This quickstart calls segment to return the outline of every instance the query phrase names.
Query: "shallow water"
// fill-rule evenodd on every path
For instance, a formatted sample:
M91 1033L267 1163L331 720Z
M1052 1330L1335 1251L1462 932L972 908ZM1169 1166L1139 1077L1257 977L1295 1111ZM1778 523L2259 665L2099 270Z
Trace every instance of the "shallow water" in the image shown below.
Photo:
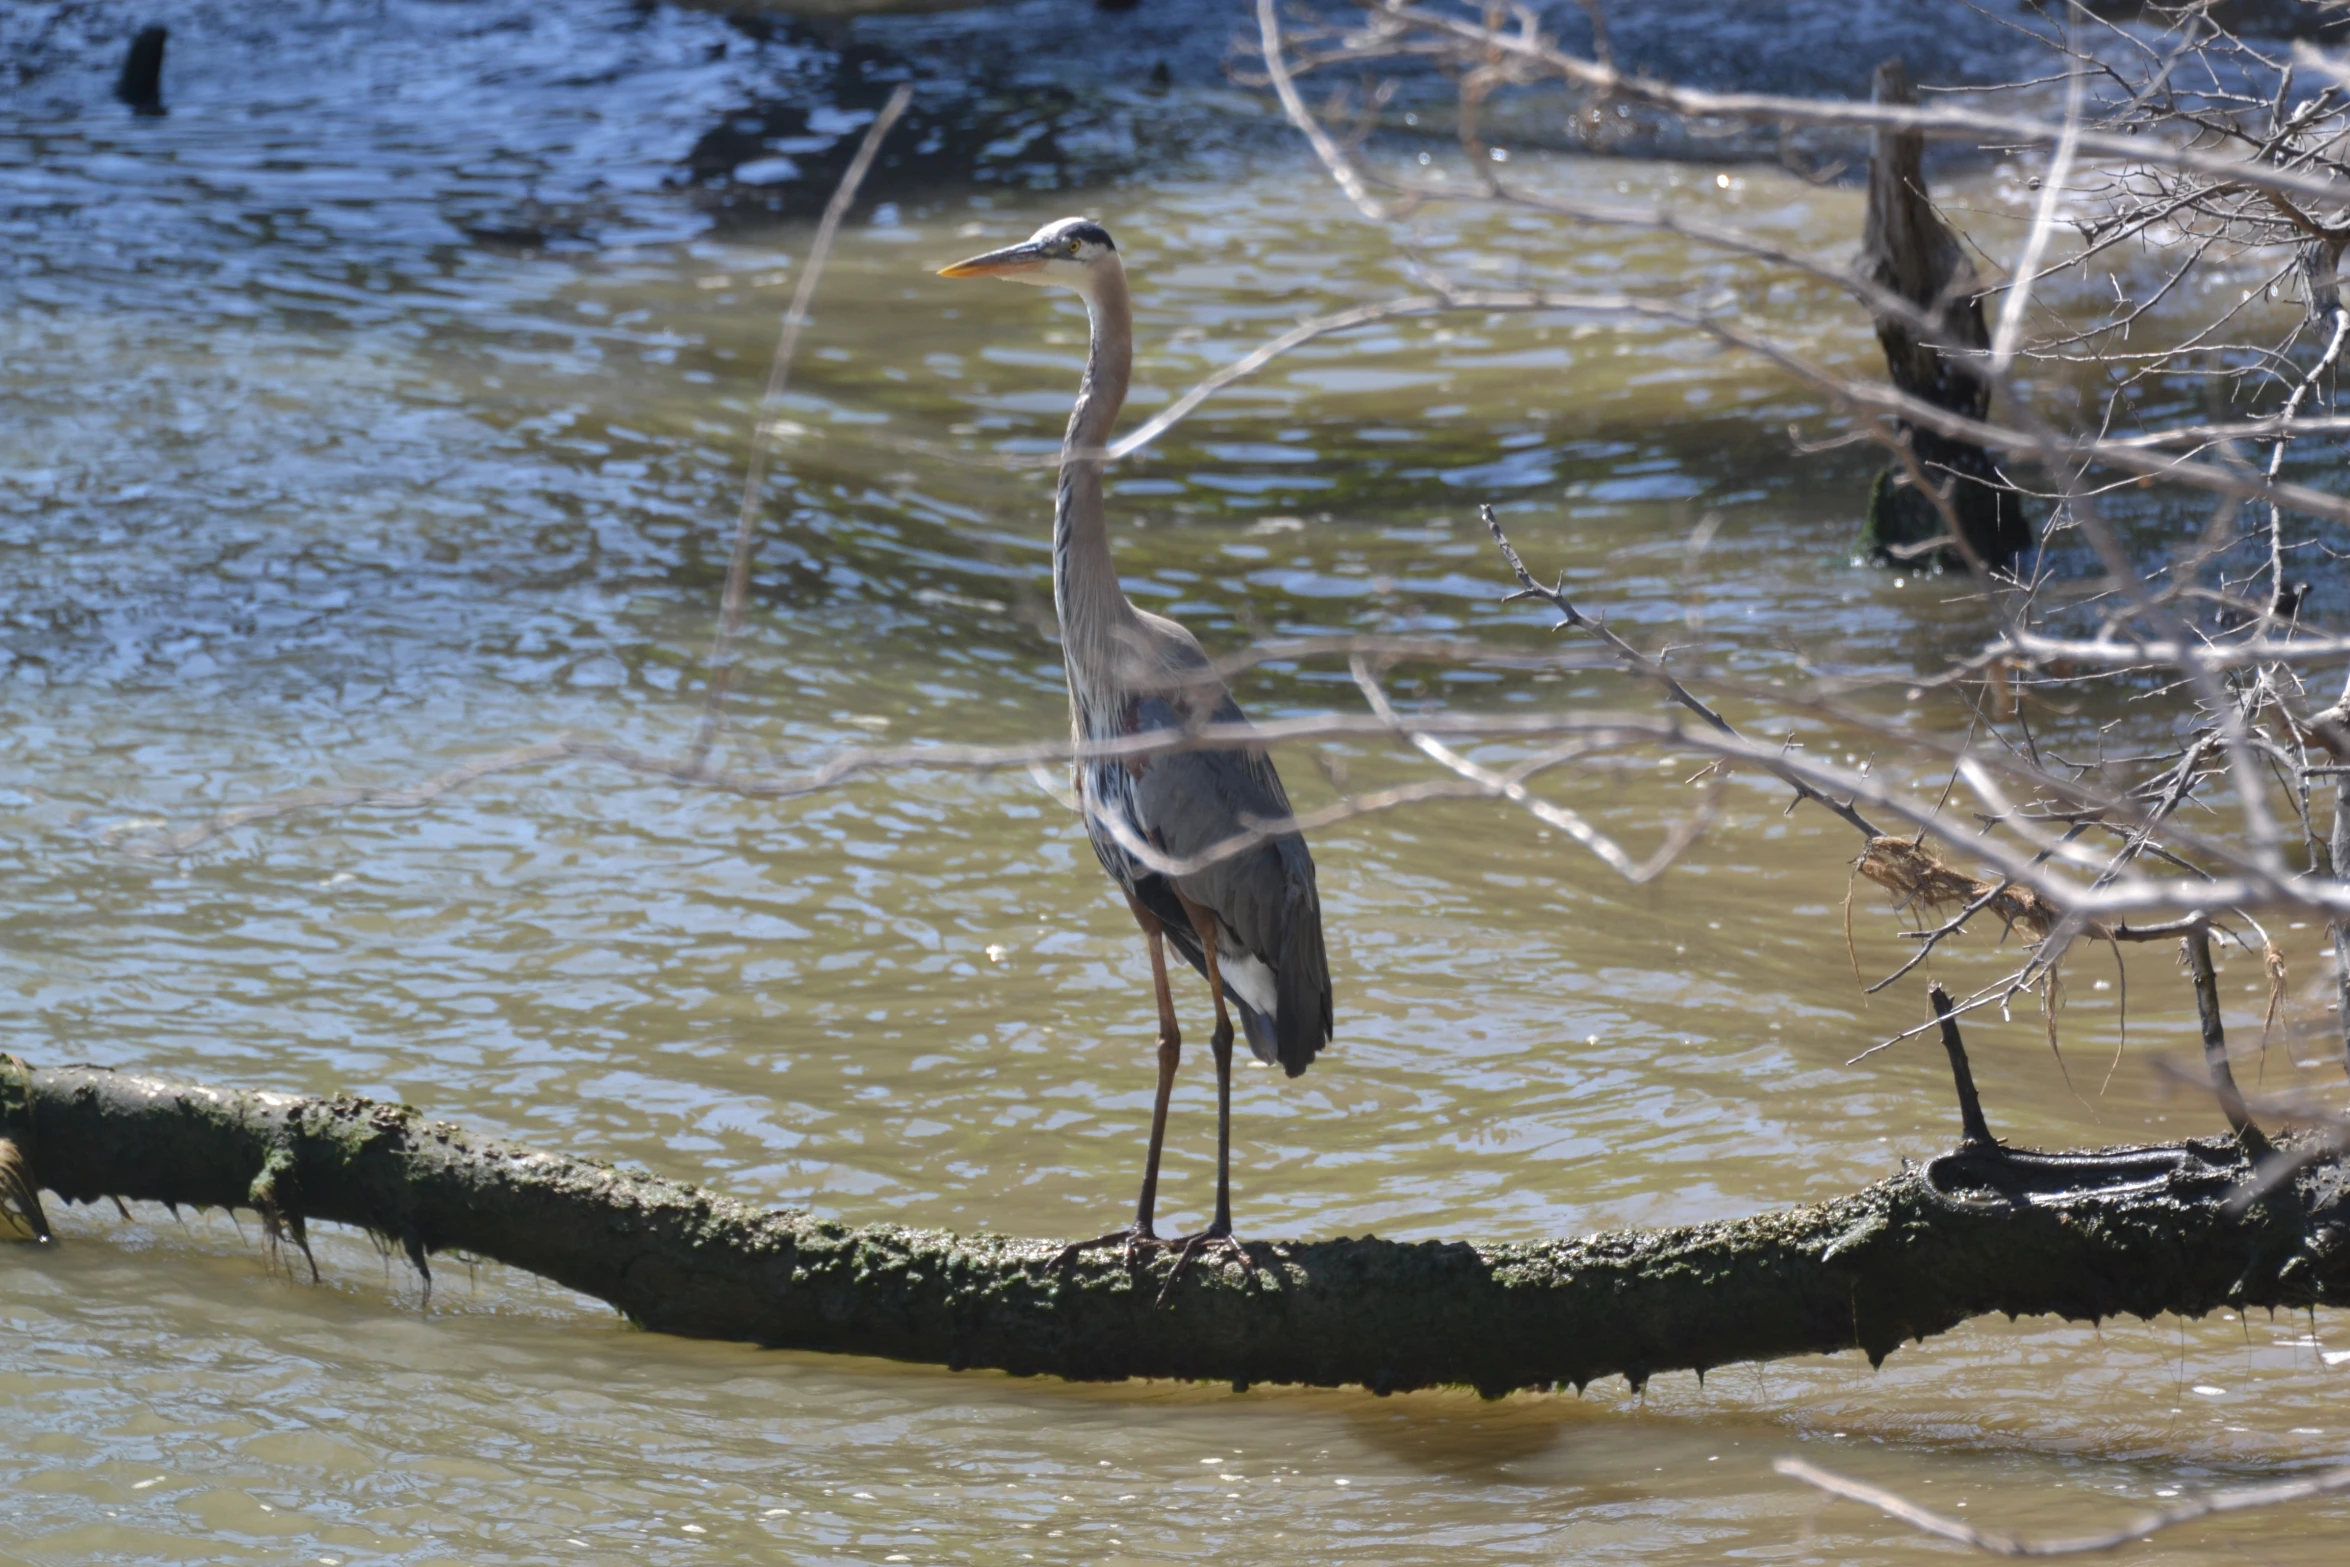
M931 278L928 268L1082 206L1112 223L1138 280L1137 417L1299 316L1396 291L1396 268L1177 14L991 74L1030 22L940 18L859 28L844 66L823 41L658 10L319 5L290 37L229 6L176 14L167 120L134 123L105 99L109 56L76 34L0 108L7 285L0 316L0 548L7 1049L258 1086L394 1096L470 1125L840 1217L1067 1235L1125 1214L1137 1179L1153 1027L1143 952L1065 808L1029 777L912 773L795 803L751 803L579 765L494 778L416 811L352 809L236 829L179 858L138 852L150 827L311 786L391 783L558 732L672 752L691 738L758 379L841 138L896 71L925 82L939 155L887 164L836 254L797 368L725 751L771 769L874 737L1016 743L1065 723L1046 576L1048 470L1084 341L1073 301ZM2165 1491L2341 1457L2350 1320L1978 1324L1869 1368L1855 1356L1513 1399L1057 1384L668 1340L510 1271L447 1269L433 1297L351 1235L327 1240L322 1288L286 1277L247 1225L84 1210L0 1270L3 1556L23 1561L1058 1560L1906 1560L1936 1549L1858 1508L1819 1509L1766 1467L1789 1450L2018 1527L2109 1520ZM1631 890L1527 819L1464 804L1353 820L1316 835L1338 992L1339 1044L1300 1082L1248 1070L1236 1089L1236 1203L1246 1234L1518 1237L1724 1216L1840 1192L1944 1146L1955 1118L1931 1047L1845 1060L1922 1013L1917 988L1862 1002L1843 938L1849 832L1742 785L1723 825L1661 886ZM1112 484L1128 591L1227 650L1272 633L1452 631L1538 648L1541 618L1510 607L1473 506L1496 500L1521 547L1632 629L1765 692L1816 665L1891 671L1884 709L1946 734L1962 719L1901 691L1978 631L1952 587L1848 565L1868 459L1792 454L1786 425L1821 428L1818 396L1667 331L1493 318L1410 323L1322 342L1214 403ZM2096 953L2075 963L2061 1069L2032 1010L1969 1029L1999 1131L2062 1145L2209 1129L2212 1114L2146 1068L2188 1048L2186 992L2157 955L2132 964L2129 1052L2101 1096L2119 997ZM1858 232L1856 197L1764 170L1528 155L1528 177L1587 195L1713 203L1788 240L1830 249ZM1515 246L1530 277L1703 292L1749 275L1657 239L1437 216L1422 231L1432 255ZM1643 757L1548 787L1642 848L1695 799L1690 758ZM2350 1528L2344 1504L2171 1534L2141 1559L2334 1561ZM1611 677L1402 668L1399 693L1462 706L1646 705ZM1826 364L1870 368L1866 326L1827 288L1778 284L1748 302ZM1201 1051L1179 1086L1162 1220L1195 1223L1210 1195L1211 1091ZM2298 991L2264 1081L2328 1081L2313 934L2280 931ZM1330 745L1280 758L1300 805L1423 773L1382 746ZM1240 696L1259 715L1354 707L1340 663L1254 672ZM1899 962L1894 921L1864 892L1854 922L1864 968ZM1935 966L1956 987L2002 971L1982 941ZM2256 965L2238 959L2240 1039L2260 1034ZM1167 92L1127 85L1164 57Z

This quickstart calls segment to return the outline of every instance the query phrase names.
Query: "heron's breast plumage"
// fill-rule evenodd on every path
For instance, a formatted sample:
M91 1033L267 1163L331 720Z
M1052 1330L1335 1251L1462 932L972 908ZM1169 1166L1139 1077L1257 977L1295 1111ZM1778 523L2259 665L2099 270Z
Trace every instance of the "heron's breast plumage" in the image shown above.
M1089 837L1104 868L1131 894L1141 878L1153 874L1119 843L1104 818L1119 820L1146 843L1151 837L1137 801L1135 762L1120 757L1096 757L1083 759L1077 767L1077 785ZM1074 728L1080 742L1109 743L1143 731L1137 703L1111 694L1090 692L1080 686L1072 672L1071 688Z

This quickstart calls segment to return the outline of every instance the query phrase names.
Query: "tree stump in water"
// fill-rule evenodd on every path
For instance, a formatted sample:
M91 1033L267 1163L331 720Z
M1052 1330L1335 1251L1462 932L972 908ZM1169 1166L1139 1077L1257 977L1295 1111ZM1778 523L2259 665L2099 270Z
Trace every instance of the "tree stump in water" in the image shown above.
M117 98L140 116L159 117L167 113L162 99L160 82L169 30L160 24L142 28L129 47L116 87Z
M1969 361L1986 357L1990 347L1975 273L1957 237L1932 209L1922 174L1923 137L1916 133L1879 130L1874 141L1860 270L1874 285L1909 301L1940 327L1927 341L1906 321L1878 313L1874 323L1894 384L1904 392L1971 419L1986 418L1991 387ZM1860 543L1864 553L1882 563L1902 563L1932 553L1944 565L1964 566L1969 551L1988 568L2006 567L2033 542L2018 495L2001 481L1991 457L1983 448L1904 423L1901 428L1923 473L1944 492L1967 548L1929 547L1953 533L1942 506L1916 485L1906 464L1893 463L1874 480ZM1912 104L1915 95L1902 60L1894 58L1877 69L1873 95L1879 103Z

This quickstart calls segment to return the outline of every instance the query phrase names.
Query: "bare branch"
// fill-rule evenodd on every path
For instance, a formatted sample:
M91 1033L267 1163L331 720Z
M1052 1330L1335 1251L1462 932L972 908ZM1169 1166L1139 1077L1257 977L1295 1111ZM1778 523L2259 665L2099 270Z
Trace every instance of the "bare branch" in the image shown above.
M743 619L770 448L768 416L784 392L807 313L839 229L888 132L911 103L912 84L899 83L872 122L827 205L785 313L758 412L721 605L721 622L710 655L705 717L692 747L692 761L697 767L706 759L714 742L732 670L732 649Z
M1986 1530L1925 1507L1893 1491L1831 1472L1799 1459L1783 1457L1773 1462L1775 1472L1812 1486L1832 1496L1873 1506L1918 1530L1995 1556L2022 1558L2089 1554L2111 1550L2175 1526L2209 1517L2305 1501L2350 1492L2350 1467L2331 1469L2302 1480L2278 1482L2207 1494L2148 1513L2114 1529L2094 1534L2046 1539L2027 1539Z
M1259 0L1256 7L1266 71L1287 116L1306 137L1332 177L1365 217L1380 223L1400 214L1372 193L1367 178L1351 156L1335 142L1306 107L1289 71L1280 26L1276 0Z
M2073 160L2079 144L2083 75L2077 64L2068 77L2064 125L2042 183L2034 220L2012 275L2014 281L2005 298L1992 343L1990 369L1993 376L2004 376L2011 368L2029 306L2031 291L2071 174Z
M2064 125L1954 107L1917 107L1751 93L1722 93L1681 87L1645 77L1629 76L1614 68L1561 51L1529 23L1513 34L1399 0L1376 0L1377 13L1453 37L1534 66L1611 100L1644 105L1690 119L1735 119L1770 124L1913 130L1929 138L2016 147L2059 144L2067 133ZM2117 160L2130 167L2163 167L2205 176L2223 184L2304 197L2318 203L2340 200L2340 188L2329 179L2262 164L2254 158L2232 158L2148 138L2083 130L2075 137L2079 153Z
M1560 626L1584 630L1611 648L1627 671L1662 685L1669 698L1698 716L1719 733L1736 738L1738 733L1718 711L1699 700L1664 666L1638 650L1605 625L1584 615L1563 592L1563 577L1559 585L1546 587L1534 578L1501 529L1492 505L1480 505L1480 514L1522 588L1511 598L1538 597L1563 614ZM1816 792L1790 769L1768 768L1794 789L1799 799L1813 800L1868 837L1881 836L1879 829L1851 805Z
M1361 655L1351 661L1353 676L1376 715L1403 739L1440 764L1491 793L1511 801L1578 843L1634 885L1645 884L1660 875L1699 837L1712 817L1719 795L1718 780L1698 812L1669 833L1663 845L1646 861L1635 862L1621 846L1593 827L1580 814L1533 796L1518 779L1509 777L1474 762L1429 735L1413 731L1404 724Z

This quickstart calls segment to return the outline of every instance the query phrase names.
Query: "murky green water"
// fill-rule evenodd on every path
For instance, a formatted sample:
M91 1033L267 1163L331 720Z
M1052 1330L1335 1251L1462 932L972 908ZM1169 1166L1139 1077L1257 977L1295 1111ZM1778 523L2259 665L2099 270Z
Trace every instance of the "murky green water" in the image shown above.
M975 24L939 20L857 35L854 70L808 39L751 40L708 18L581 5L554 19L491 6L320 6L290 42L230 6L180 19L170 119L130 123L78 43L0 110L7 281L0 321L0 801L6 1048L255 1086L392 1095L467 1124L843 1217L1068 1235L1126 1214L1138 1171L1154 1034L1143 950L1063 806L1028 777L915 773L788 805L750 803L581 766L502 777L418 811L355 810L236 830L177 860L129 852L141 829L306 786L397 781L557 732L670 751L690 739L756 389L806 235L801 184L674 183L695 153L823 120L779 81L853 105ZM433 1298L353 1236L328 1238L323 1288L276 1272L250 1225L73 1212L60 1247L0 1258L0 1558L33 1562L980 1561L1913 1560L1935 1550L1858 1508L1821 1511L1766 1466L1790 1450L2019 1527L2114 1518L2162 1493L2343 1455L2350 1319L1973 1326L1870 1369L1855 1356L1512 1400L1032 1382L661 1339L520 1275L448 1267ZM1236 1091L1236 1205L1246 1234L1512 1237L1729 1215L1839 1192L1940 1148L1954 1122L1936 1049L1844 1059L1921 1013L1918 988L1862 1004L1842 937L1849 833L1757 786L1668 882L1633 891L1520 816L1465 804L1355 820L1317 836L1339 1004L1338 1047L1298 1083L1246 1071ZM768 768L876 737L1014 743L1065 724L1047 581L1048 473L1084 337L1074 302L932 278L927 268L1079 206L1111 222L1138 278L1141 413L1299 316L1394 290L1394 267L1176 16L1141 19L1042 143L1001 129L1041 110L1012 90L949 100L1003 152L887 171L836 255L800 365L725 748ZM1673 636L1762 690L1815 664L1928 671L1977 630L1949 588L1847 566L1867 458L1792 456L1784 427L1820 415L1817 396L1669 332L1471 317L1325 341L1218 402L1112 487L1128 590L1226 650L1275 632L1450 631L1539 646L1540 619L1505 608L1473 505L1499 501L1521 545L1651 642ZM2132 1051L2100 1098L2117 999L2098 953L2071 976L2068 1092L2031 1012L1971 1030L1998 1130L2052 1145L2205 1129L2212 1116L2145 1068L2186 1048L2186 994L2157 953L2132 963ZM1559 189L1708 203L1805 245L1849 242L1856 200L1759 169L1525 160ZM1743 274L1655 239L1429 219L1431 254L1513 244L1553 281L1713 288ZM2167 1535L2146 1561L2338 1560L2350 1505ZM1641 847L1695 800L1688 760L1641 757L1553 790ZM1608 678L1399 670L1402 694L1474 707L1644 704ZM1179 1087L1162 1214L1194 1221L1211 1195L1211 1083L1202 1058ZM1827 289L1779 284L1749 304L1831 364L1870 365L1865 326ZM1300 805L1418 775L1415 762L1360 744L1281 758ZM2312 934L2281 932L2303 996L2264 1081L2328 1081ZM1342 666L1310 663L1252 674L1240 694L1259 715L1355 707ZM1904 946L1864 892L1859 960L1881 973ZM1936 966L1955 987L2001 972L1981 941ZM1127 65L1172 59L1169 94L1128 89Z

